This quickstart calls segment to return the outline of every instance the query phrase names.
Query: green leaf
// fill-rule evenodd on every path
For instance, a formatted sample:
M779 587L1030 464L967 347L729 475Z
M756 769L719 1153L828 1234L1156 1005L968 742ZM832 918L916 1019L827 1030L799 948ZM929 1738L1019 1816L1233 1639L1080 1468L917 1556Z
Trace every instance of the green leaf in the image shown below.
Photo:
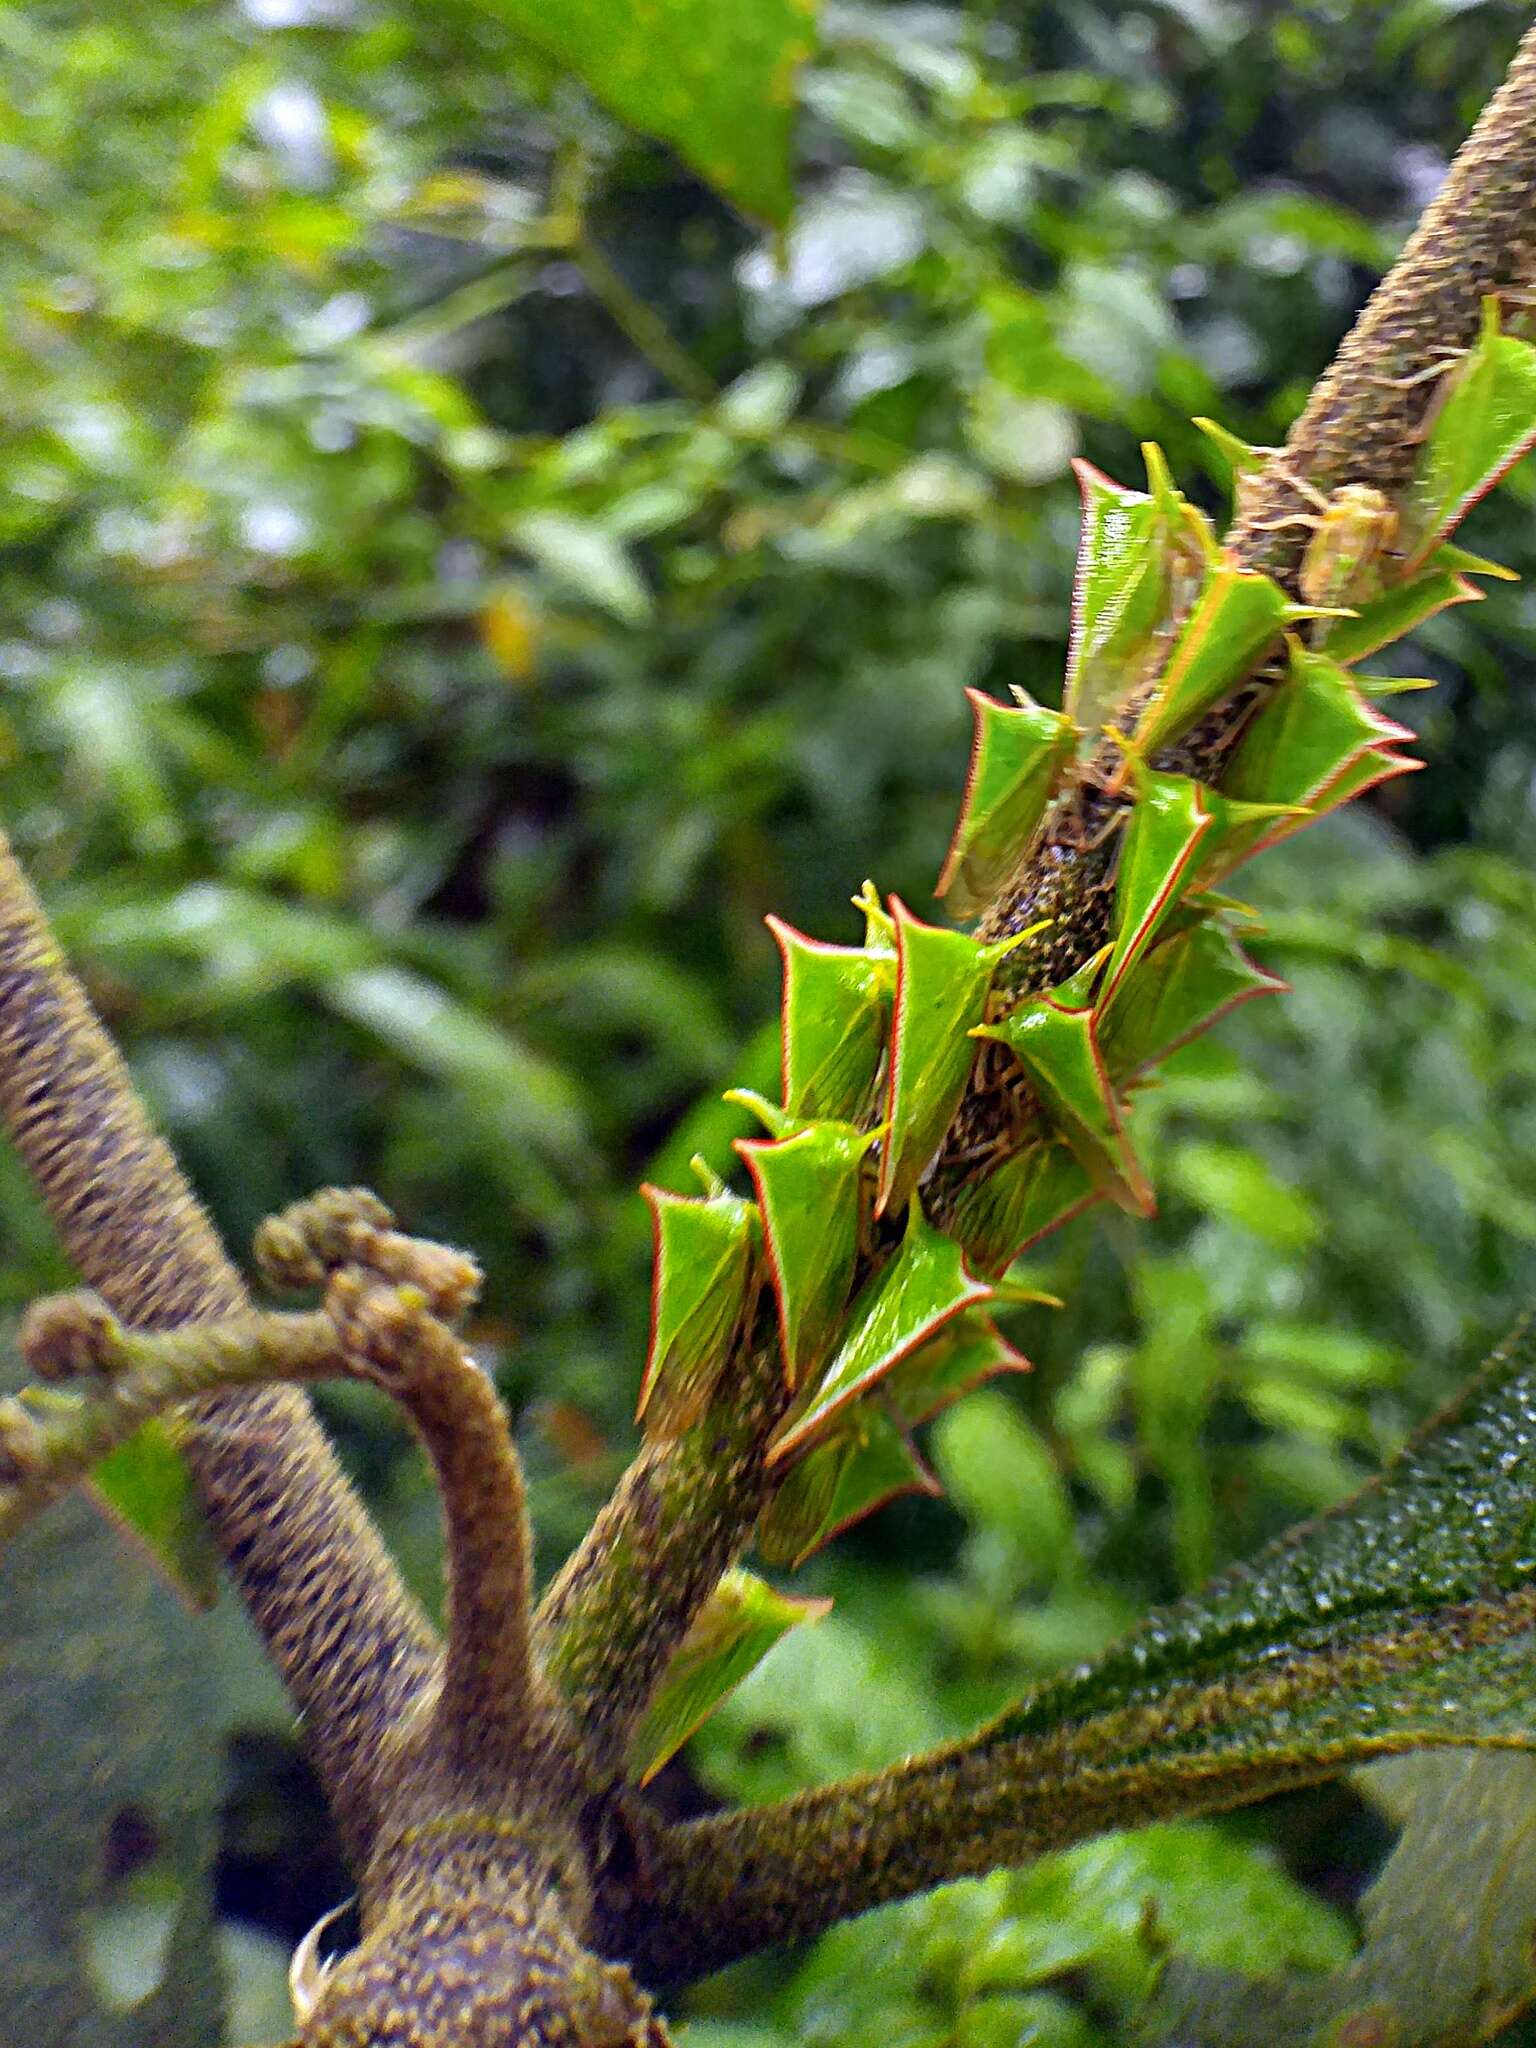
M962 1395L996 1375L1030 1370L1030 1362L1003 1337L987 1313L974 1308L957 1316L940 1330L938 1335L897 1362L882 1383L883 1396L908 1428L918 1427Z
M1137 2032L1146 2044L1199 2041L1202 2048L1268 2048L1275 2043L1390 2043L1392 2048L1438 2048L1505 2038L1510 2022L1536 2000L1536 1962L1531 1943L1531 1900L1536 1888L1536 1758L1491 1754L1422 1754L1383 1762L1358 1775L1358 1785L1403 1820L1401 1839L1359 1908L1364 1938L1358 1952L1332 1972L1255 1973L1205 1967L1188 1958L1174 1957Z
M683 1197L646 1184L640 1192L653 1211L654 1261L650 1339L637 1413L649 1436L669 1438L691 1426L708 1402L726 1358L729 1340L745 1308L759 1229L754 1205L725 1191L709 1197Z
M1106 1068L1116 1083L1128 1082L1213 1025L1232 1008L1256 996L1286 991L1287 983L1253 963L1221 921L1205 919L1160 941L1141 961L1111 1013L1100 1023L1100 1044Z
M866 1133L844 1123L820 1121L791 1137L775 1140L738 1140L735 1146L750 1172L761 1210L767 1254L778 1306L786 1383L794 1390L818 1364L845 1305L853 1273L859 1233L863 1160L878 1133Z
M1326 622L1326 642L1329 656L1349 668L1384 646L1402 638L1442 610L1484 598L1485 593L1460 570L1445 564L1444 556L1457 551L1438 550L1423 569L1408 581L1395 583L1378 596L1354 607L1354 616Z
M588 1139L582 1094L568 1074L527 1047L511 1033L483 1017L427 979L398 968L384 966L344 975L322 991L331 1007L373 1033L406 1060L484 1103L497 1122L521 1139L570 1163L584 1154Z
M143 1544L167 1578L195 1609L212 1607L219 1591L218 1561L200 1511L191 1474L164 1422L152 1418L132 1437L101 1460L91 1471L91 1490L112 1516Z
M1175 1147L1168 1162L1169 1178L1189 1200L1205 1211L1289 1252L1302 1252L1318 1240L1322 1229L1307 1199L1276 1178L1261 1158L1245 1148L1206 1142L1190 1142Z
M768 1447L769 1463L779 1461L807 1445L843 1407L871 1389L900 1360L933 1337L952 1317L992 1299L992 1289L968 1273L961 1248L927 1222L917 1196L910 1198L902 1249L867 1285L852 1306L841 1343L822 1374L781 1425Z
M1047 996L1030 1001L976 1034L1008 1045L1025 1068L1041 1104L1095 1185L1130 1212L1147 1216L1155 1208L1150 1188L1126 1135L1097 1041L1094 1012L1087 1008L1063 1008Z
M629 1747L626 1770L632 1782L647 1784L714 1711L793 1627L820 1619L832 1608L830 1599L792 1599L743 1569L728 1571L671 1658Z
M1204 587L1182 629L1136 729L1136 747L1145 758L1178 737L1254 669L1290 621L1314 614L1293 604L1279 586L1261 573L1241 567L1233 557L1226 557Z
M1036 1240L1101 1197L1102 1193L1064 1139L1043 1139L1018 1150L983 1178L964 1187L957 1201L951 1227L973 1268L984 1275L998 1275Z
M1377 755L1369 780L1394 771L1390 748L1414 737L1409 729L1385 717L1363 698L1350 676L1329 653L1314 652L1292 645L1286 675L1250 726L1223 781L1226 792L1241 799L1302 807L1314 812L1332 807L1364 786L1352 772L1360 768L1367 755ZM1308 820L1299 815L1279 822L1262 843L1272 843Z
M892 898L897 948L897 982L887 1102L888 1132L883 1146L876 1214L901 1208L940 1146L962 1096L976 1051L967 1034L981 1022L996 965L1020 937L985 946L968 935L925 924L912 916L900 899Z
M497 11L571 70L622 120L671 144L724 196L748 212L777 225L788 217L792 200L788 164L795 72L813 50L816 0L735 0L725 8L709 0L669 0L657 7L615 5L609 0L491 0Z
M1100 1019L1111 1010L1117 991L1180 897L1189 878L1194 854L1213 823L1213 813L1202 785L1187 777L1136 769L1137 797L1121 850L1115 893L1115 941L1096 1006Z
M916 1491L935 1496L941 1489L912 1446L905 1429L876 1402L859 1402L842 1414L829 1440L816 1445L793 1466L758 1522L757 1543L766 1561L797 1567L838 1534L899 1495Z
M1001 1389L981 1393L949 1410L936 1427L932 1448L936 1469L946 1491L972 1524L1005 1536L1047 1580L1074 1548L1073 1513L1058 1465L1043 1436Z
M767 920L783 958L782 1039L783 1105L796 1116L861 1121L869 1108L887 1038L895 984L894 950L832 946L811 940L772 915Z
M541 511L522 514L510 528L510 537L528 552L552 578L633 628L645 624L651 616L651 597L623 545L595 524L562 512Z
M1497 299L1485 299L1483 328L1478 342L1449 377L1449 391L1434 418L1410 489L1405 517L1413 537L1403 573L1411 574L1486 492L1536 443L1536 351L1525 341L1501 333Z
M1017 708L1005 706L979 690L967 689L975 720L973 747L960 817L935 890L958 918L978 915L1013 872L1043 814L1061 768L1074 751L1077 729L1065 715L1045 709L1019 691Z
M1066 713L1080 729L1097 733L1137 678L1153 637L1174 605L1176 590L1197 581L1203 566L1199 546L1194 547L1160 452L1149 444L1145 450L1152 494L1123 489L1082 459L1073 463L1083 498L1064 700Z

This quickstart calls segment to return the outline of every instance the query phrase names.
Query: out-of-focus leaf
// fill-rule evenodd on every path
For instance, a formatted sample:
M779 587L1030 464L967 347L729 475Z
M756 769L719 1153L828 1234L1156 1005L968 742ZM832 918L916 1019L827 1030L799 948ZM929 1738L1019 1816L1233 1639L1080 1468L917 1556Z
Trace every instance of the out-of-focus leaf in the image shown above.
M725 1575L668 1664L630 1746L626 1766L631 1779L643 1785L676 1753L730 1692L752 1672L791 1628L821 1619L831 1608L831 1600L794 1598L779 1592L746 1570L734 1569Z
M423 978L392 966L348 974L328 984L323 992L330 1005L421 1069L467 1092L486 1105L507 1129L565 1159L577 1159L586 1141L585 1114L578 1089L565 1072L532 1052L510 1033L488 1022Z
M1231 1967L1219 1972L1185 1957L1172 1960L1136 2038L1149 2044L1198 2041L1206 2048L1277 2048L1277 2044L1391 2043L1393 2048L1434 2048L1492 2040L1536 2000L1536 1961L1531 1942L1531 1899L1536 1887L1536 1758L1519 1755L1425 1755L1379 1763L1360 1779L1403 1823L1401 1840L1360 1907L1365 1938L1357 1954L1331 1973L1250 1976Z
M645 624L651 613L651 597L623 545L602 529L565 512L541 511L520 515L512 529L512 536L554 579L632 628Z
M218 1593L217 1559L198 1507L191 1476L166 1426L154 1418L94 1467L91 1476L92 1491L147 1549L172 1583L195 1608L208 1609Z
M632 125L673 144L712 185L744 209L776 224L788 216L791 200L787 160L796 68L812 53L817 0L741 0L724 10L705 0L674 0L654 11L612 7L607 0L489 0L498 12L578 74L598 97Z
M1060 1472L1044 1440L1014 1402L999 1390L986 1390L950 1408L935 1425L932 1448L937 1470L947 1492L974 1525L1002 1533L1047 1578L1073 1543L1072 1513Z
M1207 1142L1191 1142L1177 1147L1167 1162L1170 1182L1201 1208L1278 1245L1299 1251L1316 1240L1321 1226L1306 1198L1277 1180L1262 1161L1246 1150Z
M223 2037L211 1887L221 1743L204 1622L189 1617L149 1565L78 1498L57 1505L0 1553L0 1965L6 1987L6 2032L17 2041L49 2048L78 2043L107 2048L204 2048ZM153 1943L136 1943L131 1976L113 1972L102 1944L114 1921L139 1905L155 1923ZM113 1873L126 1851L146 1859L137 1876Z

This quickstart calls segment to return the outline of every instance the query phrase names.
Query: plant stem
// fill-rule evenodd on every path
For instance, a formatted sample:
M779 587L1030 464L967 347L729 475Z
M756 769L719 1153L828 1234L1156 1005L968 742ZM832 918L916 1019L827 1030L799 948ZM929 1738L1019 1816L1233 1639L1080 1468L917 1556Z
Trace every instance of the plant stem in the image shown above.
M432 1681L438 1646L298 1390L262 1388L213 1396L187 1409L183 1444L210 1528L304 1724L314 1759L352 1855L365 1855L374 1819L372 1771L379 1733ZM245 1290L167 1147L153 1131L121 1059L61 957L44 915L5 841L0 838L0 1112L71 1258L124 1323L149 1329L245 1314L250 1308Z

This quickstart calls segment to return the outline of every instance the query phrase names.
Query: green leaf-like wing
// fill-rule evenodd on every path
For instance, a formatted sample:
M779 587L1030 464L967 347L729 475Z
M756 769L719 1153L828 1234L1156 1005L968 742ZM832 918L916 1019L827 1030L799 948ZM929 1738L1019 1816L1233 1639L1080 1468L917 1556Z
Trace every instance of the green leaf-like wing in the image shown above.
M892 897L897 939L898 970L887 1100L888 1133L882 1151L877 1213L900 1209L938 1149L964 1091L976 1049L966 1035L981 1022L996 965L1017 939L985 947L968 935L923 923Z
M1000 1373L1029 1371L1029 1361L1006 1340L986 1312L973 1308L946 1324L937 1336L897 1362L882 1384L883 1396L908 1428L916 1428L968 1391Z
M1305 807L1315 811L1342 800L1336 792L1341 780L1370 754L1389 750L1414 734L1370 705L1334 656L1292 646L1286 677L1257 716L1238 749L1223 783L1226 791L1239 799ZM1303 820L1280 821L1263 844L1282 836ZM1345 785L1353 795L1363 785Z
M928 1224L916 1195L910 1199L901 1252L868 1283L852 1306L841 1343L824 1370L781 1425L768 1450L770 1464L803 1449L840 1410L875 1386L898 1362L937 1334L950 1319L991 1299L992 1289L968 1272L960 1246Z
M494 0L495 8L534 43L571 68L614 113L643 132L673 144L710 184L741 208L775 224L786 220L791 206L788 160L795 70L811 54L817 0L735 0L727 7L710 0L667 0L660 7L614 6L610 0Z
M1407 581L1395 583L1378 596L1357 606L1353 617L1342 617L1327 626L1328 653L1342 665L1352 666L1388 644L1406 636L1426 620L1455 605L1481 600L1486 594L1461 571L1443 564L1439 550L1417 574Z
M1078 732L1070 718L1039 706L1021 692L1017 707L1006 707L979 690L967 689L975 719L973 748L960 818L934 893L961 918L977 915L1014 870L1040 820L1061 768L1073 751Z
M797 1567L836 1535L899 1495L915 1492L937 1495L942 1489L916 1453L904 1428L876 1401L857 1403L840 1417L829 1439L816 1445L793 1466L757 1525L759 1552L768 1562Z
M1043 1139L1018 1150L981 1179L964 1187L957 1202L950 1226L975 1271L996 1276L1035 1241L1098 1199L1104 1190L1095 1183L1064 1139Z
M1150 1215L1155 1205L1146 1177L1128 1141L1098 1043L1093 1010L1062 1007L1047 996L1026 1003L979 1033L1009 1046L1025 1067L1043 1107L1095 1185L1132 1214Z
M117 1522L142 1543L157 1566L195 1609L211 1609L217 1598L219 1582L217 1558L199 1508L192 1476L165 1422L153 1418L92 1468L91 1491Z
M1222 923L1207 918L1158 942L1140 963L1110 1015L1101 1022L1100 1043L1105 1065L1116 1084L1125 1082L1164 1059L1179 1046L1202 1033L1234 1007L1256 996L1284 991L1288 985L1253 962Z
M1485 1752L1480 1754L1426 1754L1383 1761L1356 1781L1403 1823L1399 1842L1359 1908L1364 1939L1357 1953L1334 1971L1243 1976L1174 1957L1136 2034L1144 2045L1198 2041L1202 2048L1285 2048L1292 2043L1390 2043L1392 2048L1434 2048L1511 2038L1504 2032L1515 2015L1536 2001L1536 1958L1530 1938L1536 1882L1536 1757Z
M1412 537L1404 568L1410 575L1487 491L1536 443L1536 351L1527 342L1500 332L1497 301L1485 300L1484 325L1479 341L1450 375L1450 389L1431 426L1410 492L1405 515Z
M1115 940L1097 1005L1101 1017L1108 1012L1126 976L1178 901L1191 874L1195 852L1213 824L1213 811L1204 788L1189 777L1140 770L1137 798L1124 838L1116 882L1115 907Z
M725 1191L710 1197L683 1197L646 1184L640 1191L653 1212L654 1260L650 1340L637 1413L648 1435L667 1439L690 1427L705 1407L726 1359L728 1342L744 1310L759 1231L755 1205Z
M632 1740L626 1761L629 1779L642 1785L650 1781L713 1712L793 1627L821 1619L831 1608L831 1600L795 1598L783 1594L743 1569L727 1572L672 1657Z
M782 1140L737 1140L736 1149L748 1167L759 1201L770 1271L778 1305L785 1374L791 1389L799 1386L820 1361L847 1299L858 1245L863 1160L876 1135L839 1122L820 1122Z
M1259 572L1244 568L1228 556L1204 586L1174 645L1165 668L1136 728L1136 745L1144 757L1177 738L1256 667L1266 651L1278 641L1287 623L1310 614L1293 604L1277 584Z
M869 1107L887 1037L895 983L894 952L828 945L809 939L772 915L766 920L783 956L782 1045L783 1107L797 1117L860 1121Z
M1082 495L1082 513L1074 589L1064 702L1067 715L1079 728L1095 733L1109 718L1130 684L1135 681L1143 658L1171 605L1179 504L1161 460L1149 461L1152 495L1121 488L1084 460L1073 462Z

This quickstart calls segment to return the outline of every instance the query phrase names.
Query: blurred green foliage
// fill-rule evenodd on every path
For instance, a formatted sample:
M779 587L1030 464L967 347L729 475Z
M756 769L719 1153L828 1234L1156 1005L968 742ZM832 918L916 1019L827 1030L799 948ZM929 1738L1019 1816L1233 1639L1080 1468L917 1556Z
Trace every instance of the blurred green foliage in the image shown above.
M366 1179L419 1228L473 1245L490 1269L482 1340L518 1417L546 1565L571 1543L625 1459L646 1323L648 1223L633 1186L703 1150L723 1168L745 1119L713 1095L772 1073L776 958L764 911L833 940L856 935L846 897L865 873L925 904L964 776L966 683L1057 699L1075 529L1074 452L1134 483L1144 437L1217 507L1226 479L1190 414L1276 440L1505 62L1524 13L1506 0L1336 0L1302 9L1177 0L1143 6L827 4L798 90L793 216L781 240L746 223L662 147L626 132L513 25L532 10L460 0L171 0L136 18L46 0L0 14L0 730L5 820L151 1099L233 1242L297 1191ZM1014 1319L1038 1370L947 1415L930 1445L952 1501L896 1505L796 1581L838 1608L787 1639L692 1750L711 1791L762 1798L946 1735L1349 1485L1443 1395L1536 1286L1536 756L1517 680L1536 642L1536 600L1520 589L1440 619L1392 663L1439 686L1393 705L1422 729L1429 772L1268 856L1243 882L1268 920L1262 958L1294 984L1178 1057L1139 1132L1166 1203L1153 1225L1085 1218L1028 1261L1067 1308ZM694 2048L799 2040L1075 2044L1117 2038L1167 1948L1210 1966L1334 1965L1350 1944L1347 1917L1297 1882L1313 1875L1348 1905L1364 1806L1319 1807L1108 1842L866 1921L701 1991ZM325 1407L415 1581L431 1592L438 1539L430 1488L383 1403L338 1390ZM1 1290L12 1308L62 1275L30 1197L0 1161ZM1531 576L1531 478L1518 474L1465 537ZM232 1725L271 1714L254 1659L229 1629L222 1676Z

